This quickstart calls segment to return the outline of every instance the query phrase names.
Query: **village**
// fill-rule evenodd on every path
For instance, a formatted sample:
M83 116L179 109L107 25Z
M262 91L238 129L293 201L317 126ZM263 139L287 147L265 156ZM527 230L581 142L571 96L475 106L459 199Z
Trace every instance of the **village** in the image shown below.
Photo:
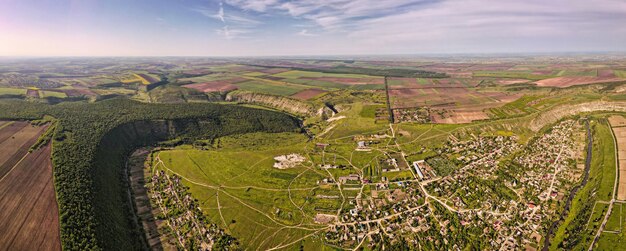
M157 217L157 221L161 222L162 228L166 228L165 232L171 233L173 239L175 239L172 244L182 250L212 250L216 243L227 246L232 243L232 237L228 236L218 227L214 224L210 223L199 209L197 200L192 197L187 188L181 183L181 179L175 175L170 175L161 170L154 173L150 179L148 186L151 201L160 213Z
M373 249L383 240L389 243L410 242L415 246L426 248L430 240L452 249L463 246L458 239L449 236L464 235L463 242L478 239L469 233L473 232L492 237L486 242L478 241L483 248L506 250L537 250L547 230L551 216L556 213L557 203L580 177L582 171L576 163L583 152L584 132L581 121L567 120L558 124L549 131L523 144L516 136L472 136L467 140L461 140L451 137L445 145L437 150L438 158L414 161L409 166L414 178L402 180L391 180L383 178L376 182L357 173L338 177L335 181L340 185L361 185L361 193L350 199L347 207L343 208L337 217L326 219L325 223L331 226L325 235L325 241L332 245L344 248L357 248L366 245ZM389 157L381 162L385 167L385 172L398 172L402 170L397 164L403 157ZM357 149L372 151L378 146L370 146L362 137L357 140ZM444 157L449 165L457 166L454 170L440 166ZM318 165L319 168L338 168L331 165ZM334 179L325 179L332 183Z

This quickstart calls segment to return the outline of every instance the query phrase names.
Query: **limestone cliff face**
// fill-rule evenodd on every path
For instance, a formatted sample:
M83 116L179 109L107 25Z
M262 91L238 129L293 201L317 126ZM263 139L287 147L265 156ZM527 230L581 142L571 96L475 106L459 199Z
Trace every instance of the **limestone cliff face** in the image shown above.
M225 100L227 101L247 103L262 105L285 111L295 114L310 116L322 115L316 107L311 104L298 100L286 97L267 94L239 91L234 91L227 94Z
M529 126L531 130L535 131L539 130L546 125L554 123L563 118L569 116L575 115L579 113L587 112L604 111L615 111L626 112L626 102L617 102L597 101L589 102L577 104L559 106L552 109L544 112L540 114L535 118L531 122Z

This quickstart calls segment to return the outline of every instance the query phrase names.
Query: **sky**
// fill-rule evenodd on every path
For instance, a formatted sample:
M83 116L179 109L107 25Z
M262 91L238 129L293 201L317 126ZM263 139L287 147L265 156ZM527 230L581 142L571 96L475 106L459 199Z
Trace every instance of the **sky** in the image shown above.
M501 53L626 52L626 0L305 0L97 0L0 0L0 56L271 56L330 55Z

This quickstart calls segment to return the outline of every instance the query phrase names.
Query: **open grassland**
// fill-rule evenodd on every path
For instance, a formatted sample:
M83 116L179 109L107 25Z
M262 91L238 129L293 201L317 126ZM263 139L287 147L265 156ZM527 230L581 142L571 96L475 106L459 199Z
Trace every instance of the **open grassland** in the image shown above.
M625 242L626 244L626 203L616 203L610 216L605 229L606 231L601 234L598 241L597 250L626 250Z
M370 115L371 111L368 111L370 107L366 105L366 111L363 113L364 103L357 102L350 105L349 109L338 114L338 116L345 116L345 118L333 121L329 127L332 129L318 136L325 139L334 140L342 138L350 138L353 136L360 134L375 133L388 130L388 125L384 123L376 123L376 119Z
M54 186L52 180L51 148L49 144L29 153L31 147L48 126L34 127L25 122L7 122L0 130L0 221L3 225L0 229L0 242L5 250L60 250L59 219L58 208L55 196Z
M296 249L301 246L306 250L319 250L323 247L318 235L325 226L314 224L313 218L317 209L322 208L336 210L337 205L315 197L316 194L332 194L318 187L316 182L324 176L311 169L308 161L294 168L281 170L272 167L275 156L294 153L303 154L305 138L298 134L280 134L275 136L270 134L256 133L254 134L222 138L216 144L220 147L215 150L198 150L183 146L176 149L159 151L154 154L153 166L158 169L177 174L183 178L183 183L190 187L191 194L200 201L202 210L217 224L238 239L244 248L256 248L265 250L275 248Z

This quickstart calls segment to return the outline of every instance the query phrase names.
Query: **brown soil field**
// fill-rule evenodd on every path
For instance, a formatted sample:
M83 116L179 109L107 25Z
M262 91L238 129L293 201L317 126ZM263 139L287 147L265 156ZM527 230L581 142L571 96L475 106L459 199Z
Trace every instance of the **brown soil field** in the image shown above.
M233 79L223 80L200 83L193 84L183 85L183 87L189 88L197 90L201 92L221 92L230 91L238 89L238 87L232 84L239 82L245 81L248 79L240 78Z
M8 121L4 121L3 124L2 128L0 130L0 142L3 142L8 138L12 136L23 128L29 124L26 122L22 122L18 121L16 122Z
M566 87L578 85L592 84L597 83L614 82L623 81L623 79L616 78L612 77L604 77L582 76L563 77L551 78L542 80L535 82L538 86L561 87Z
M613 70L611 69L607 69L603 70L598 70L598 77L606 77L611 78L616 77Z
M30 97L39 98L40 96L39 97L39 92L36 90L28 89L26 93L26 95Z
M497 80L497 83L503 85L508 85L521 83L525 83L529 82L529 80L523 79L501 79Z
M536 70L531 73L534 75L549 75L553 73L553 71L551 70Z
M0 143L0 160L2 173L0 177L0 225L0 246L6 250L61 250L59 230L59 217L52 176L51 149L50 144L31 153L27 151L46 128L28 125ZM7 127L0 130L0 135L8 134Z
M403 108L427 106L435 110L445 111L443 115L440 115L436 112L431 112L431 120L436 123L468 123L475 120L487 119L488 115L485 112L486 109L498 107L515 100L521 97L521 94L512 94L501 92L477 92L468 88L456 87L448 87L446 88L416 88L392 89L389 91L391 98L393 108Z
M307 100L316 97L321 94L324 93L326 93L326 91L318 89L305 89L307 90L303 90L297 93L292 95L291 97L302 100Z
M445 116L443 117L435 113L435 114L431 116L431 120L435 123L450 124L471 123L472 121L486 119L490 118L486 113L481 110L472 110L470 109L466 110L462 110L447 110Z
M616 197L619 200L626 200L626 126L626 119L621 116L612 116L609 118L609 122L615 135L617 143L618 152L619 172L618 189Z

